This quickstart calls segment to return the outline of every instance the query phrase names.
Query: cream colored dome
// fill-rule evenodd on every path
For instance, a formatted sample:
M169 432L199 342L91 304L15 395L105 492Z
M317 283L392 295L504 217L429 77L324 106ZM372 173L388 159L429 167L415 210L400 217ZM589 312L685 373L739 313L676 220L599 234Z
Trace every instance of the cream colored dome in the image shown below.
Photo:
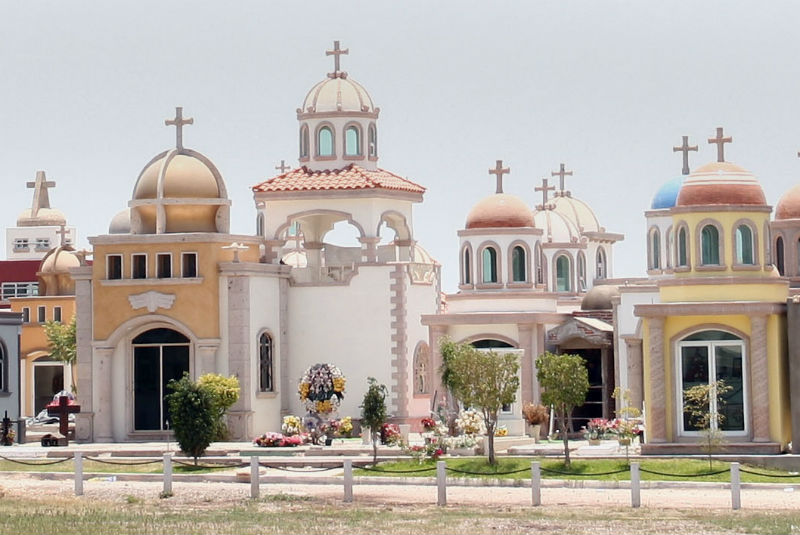
M517 196L501 193L486 197L473 206L467 216L465 229L492 228L509 228L530 227L534 226L533 214L525 202Z
M109 225L108 234L127 234L131 232L130 209L126 209L117 213L112 219Z
M581 303L581 310L585 311L598 310L611 310L613 307L613 299L620 295L619 286L609 285L598 285L589 290L584 297Z
M567 195L563 196L558 196L550 200L554 205L554 211L558 212L572 220L581 232L602 232L603 230L596 216L591 208L585 202Z
M39 295L46 296L55 296L74 295L75 291L75 282L69 273L69 269L81 266L81 261L71 246L60 246L49 251L42 261L37 274L39 281Z
M554 210L540 210L534 213L534 219L535 227L543 230L542 240L545 242L560 243L578 243L580 240L580 233L574 222L563 214Z
M316 84L307 94L300 111L304 113L351 112L358 112L373 113L377 111L370 96L364 88L352 78L340 75L334 78L329 77Z
M17 219L17 227L59 226L66 225L66 218L63 213L59 210L51 208L39 208L35 217L31 217L31 209L29 208L20 213Z
M163 194L158 196L158 184L159 176L168 154L164 154L147 165L140 175L133 194L133 199L178 198L217 198L220 194L216 176L218 172L208 160L204 161L192 156L184 154L177 154L168 162L163 182Z

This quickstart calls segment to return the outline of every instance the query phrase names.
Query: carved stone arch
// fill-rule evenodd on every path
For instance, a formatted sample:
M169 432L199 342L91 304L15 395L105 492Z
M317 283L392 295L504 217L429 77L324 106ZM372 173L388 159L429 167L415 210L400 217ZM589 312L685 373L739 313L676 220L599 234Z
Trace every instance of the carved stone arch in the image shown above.
M685 220L681 220L674 224L675 234L675 250L674 265L676 269L680 268L685 271L691 269L693 254L692 256L691 237L688 225ZM683 232L684 240L683 247L685 255L685 263L681 264L680 258L681 244L681 232Z
M413 395L427 395L431 393L431 389L433 373L432 364L432 354L429 345L424 341L419 341L415 347L413 359Z
M507 253L507 279L509 283L524 284L532 282L532 258L529 245L523 240L516 239L509 245ZM514 274L513 255L516 247L521 247L524 254L524 280L520 281L514 281Z
M551 268L552 278L551 282L552 286L552 291L558 292L558 260L562 257L566 257L568 261L568 271L569 289L565 292L572 293L576 292L575 271L575 260L570 252L564 249L560 249L553 254L552 259L552 264Z
M473 343L482 340L494 340L509 344L512 348L519 349L519 343L515 340L507 336L494 333L480 333L478 334L470 335L458 341L460 343L472 344Z
M362 225L356 221L350 213L341 211L324 209L317 209L293 213L286 217L286 221L274 231L273 239L278 240L282 239L281 234L287 230L295 220L316 216L331 216L340 217L336 221L346 220L357 229L361 238L367 237Z
M737 263L737 254L738 250L736 240L739 227L744 226L748 227L751 233L752 245L752 264L743 264L743 265L754 266L760 266L759 245L759 229L757 224L750 218L739 218L733 225L731 230L732 248L732 265L737 266L742 265Z
M314 138L313 151L314 159L336 159L338 154L337 147L337 135L335 125L329 121L322 121L315 126L313 140ZM324 127L330 130L332 137L332 146L333 154L329 155L320 155L319 139L320 133Z
M125 340L129 342L142 333L155 328L166 328L174 330L187 337L190 341L191 346L196 344L200 340L187 325L171 317L159 314L144 314L146 315L137 316L124 322L117 327L106 340L96 342L92 345L113 346L118 345L121 341Z
M708 265L718 268L724 268L726 264L725 259L725 234L724 229L721 223L715 219L711 218L705 218L696 225L694 234L695 242L695 256L697 260L696 267ZM709 226L713 227L717 230L718 252L719 264L704 264L702 254L703 247L702 238L702 231Z
M661 257L661 235L660 228L656 225L651 225L648 230L647 235L647 265L649 270L657 270L664 269L662 265L663 261ZM656 263L656 255L658 255L658 263ZM658 236L658 243L656 243L656 236ZM657 247L659 251L655 251Z
M462 244L459 256L460 272L460 281L462 286L466 288L473 288L476 283L476 271L475 267L476 261L471 242L467 241Z
M342 154L344 158L348 160L359 159L363 159L365 155L364 144L365 146L365 138L363 125L359 122L351 120L346 123L342 131ZM356 154L349 154L347 151L347 132L351 127L355 128L357 135L357 143L358 145Z
M475 257L476 269L476 285L489 284L493 285L498 284L502 284L503 280L502 275L502 259L500 246L494 240L488 240L481 243L477 248ZM483 261L483 255L485 250L490 248L493 249L495 253L495 268L497 279L495 282L484 282Z
M378 222L375 233L375 237L380 236L380 231L381 227L384 223L395 232L398 240L409 240L413 239L411 230L408 224L406 217L401 213L395 210L387 210L382 213Z

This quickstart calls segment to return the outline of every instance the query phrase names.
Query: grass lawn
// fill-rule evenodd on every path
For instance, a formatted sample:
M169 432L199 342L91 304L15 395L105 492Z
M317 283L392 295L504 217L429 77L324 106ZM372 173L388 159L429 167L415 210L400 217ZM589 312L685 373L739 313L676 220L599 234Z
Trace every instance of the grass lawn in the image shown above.
M476 475L448 471L448 477L500 478L509 479L530 479L530 466L532 461L537 460L541 463L543 478L566 479L590 479L612 481L626 481L630 479L630 471L613 474L605 474L628 468L625 459L588 459L572 460L571 468L567 471L562 460L554 459L516 458L499 457L496 466L489 466L483 456L469 458L445 458L448 467L458 471L477 473ZM729 463L714 460L711 471L726 470L721 474L704 476L709 472L708 460L692 459L653 459L640 462L642 480L653 480L666 481L685 480L715 482L730 482ZM436 475L434 470L412 473L406 472L418 469L435 469L435 462L429 460L420 465L416 460L404 460L390 463L380 463L377 468L386 472L358 469L353 471L356 475L406 477L430 477ZM772 477L742 473L741 478L742 482L765 482L795 484L800 484L800 474L793 477ZM743 465L742 469L750 470L760 474L789 475L787 472ZM675 476L666 476L648 473L644 470L679 475ZM569 474L548 472L549 469L555 472L569 472Z
M170 499L123 497L113 500L88 500L71 497L30 498L0 497L0 535L21 533L46 534L57 532L61 534L217 533L258 534L283 533L377 533L415 534L432 533L452 534L495 533L521 534L537 532L558 534L565 533L753 533L758 534L793 533L800 524L800 513L792 512L769 513L740 511L723 515L689 510L669 510L597 507L573 508L558 506L533 509L529 507L455 507L376 505L349 505L287 494L276 494L257 500L248 500L234 504L223 501L212 503L185 503Z
M162 460L149 464L110 464L83 459L83 473L163 473ZM40 461L26 461L34 464L22 464L6 460L0 460L0 471L43 472L74 472L74 463L71 459L55 464L47 464L53 462L53 458ZM178 464L173 461L173 473L212 473L231 469L234 467L206 467L201 458L198 467ZM126 461L115 459L107 459L115 463L126 463ZM192 462L183 460L180 462ZM141 461L132 461L136 463Z

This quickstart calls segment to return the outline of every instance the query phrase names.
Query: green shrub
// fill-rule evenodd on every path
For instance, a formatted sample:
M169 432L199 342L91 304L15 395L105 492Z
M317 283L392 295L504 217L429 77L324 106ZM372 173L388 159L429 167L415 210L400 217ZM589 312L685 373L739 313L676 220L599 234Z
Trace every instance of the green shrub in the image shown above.
M193 457L196 465L198 457L202 456L214 438L216 415L213 397L209 390L192 381L186 373L179 381L171 380L167 386L174 392L166 396L173 430L177 441L181 449L185 454Z
M197 383L200 387L208 391L211 396L215 415L214 434L212 441L228 440L229 434L225 421L225 414L230 407L237 402L240 396L240 388L238 380L235 376L226 377L222 375L213 373L208 373L199 377Z
M368 378L369 385L368 389L364 396L361 406L361 422L362 426L368 426L370 430L373 447L373 463L377 462L377 441L380 434L381 427L385 422L387 417L387 413L385 400L388 393L386 386L377 382L373 377Z

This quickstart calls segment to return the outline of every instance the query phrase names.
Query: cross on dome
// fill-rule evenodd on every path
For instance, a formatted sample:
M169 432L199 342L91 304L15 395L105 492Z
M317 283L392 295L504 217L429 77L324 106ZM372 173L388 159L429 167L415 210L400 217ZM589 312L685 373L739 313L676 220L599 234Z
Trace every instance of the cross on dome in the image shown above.
M176 145L177 149L183 149L182 130L183 126L193 124L193 118L184 119L182 115L182 107L176 107L176 114L174 119L169 119L165 120L165 125L169 126L176 125Z
M67 245L66 240L66 238L69 233L70 232L66 229L65 225L60 225L59 229L56 233L61 236L60 237L60 246L64 246Z
M554 190L555 190L555 186L548 186L549 178L542 178L542 187L535 187L533 190L537 192L542 191L542 205L537 206L537 210L544 210L549 209L548 200L548 192Z
M716 130L717 134L716 138L708 138L708 144L717 144L717 162L724 162L724 143L732 143L732 137L723 137L723 127L717 127Z
M682 145L680 146L673 147L673 152L682 152L683 160L682 175L689 175L690 173L689 165L688 160L688 155L689 151L698 151L698 146L689 146L688 141L688 136L682 136ZM718 131L718 137L721 132L721 127ZM709 138L709 143L713 142Z
M559 192L564 193L565 189L565 176L573 176L573 171L565 171L565 163L560 163L559 171L550 172L552 177L559 176Z
M503 193L503 184L502 182L504 174L510 174L510 168L506 167L504 169L502 160L496 160L496 167L492 169L489 169L489 175L493 174L496 175L496 193L498 194Z
M279 166L276 166L275 169L280 171L281 174L285 173L287 170L291 169L291 166L285 164L285 161L282 159Z
M47 181L46 178L45 171L37 171L35 181L26 183L27 188L34 188L34 193L31 211L31 217L37 218L38 210L44 208L50 208L48 191L48 187L55 187L56 183L53 181Z
M346 72L340 72L340 55L349 55L349 49L340 49L340 41L335 40L333 50L326 50L326 56L334 55L334 64L335 68L333 73L329 73L328 76L332 78L338 78L336 77L345 78L346 76Z

